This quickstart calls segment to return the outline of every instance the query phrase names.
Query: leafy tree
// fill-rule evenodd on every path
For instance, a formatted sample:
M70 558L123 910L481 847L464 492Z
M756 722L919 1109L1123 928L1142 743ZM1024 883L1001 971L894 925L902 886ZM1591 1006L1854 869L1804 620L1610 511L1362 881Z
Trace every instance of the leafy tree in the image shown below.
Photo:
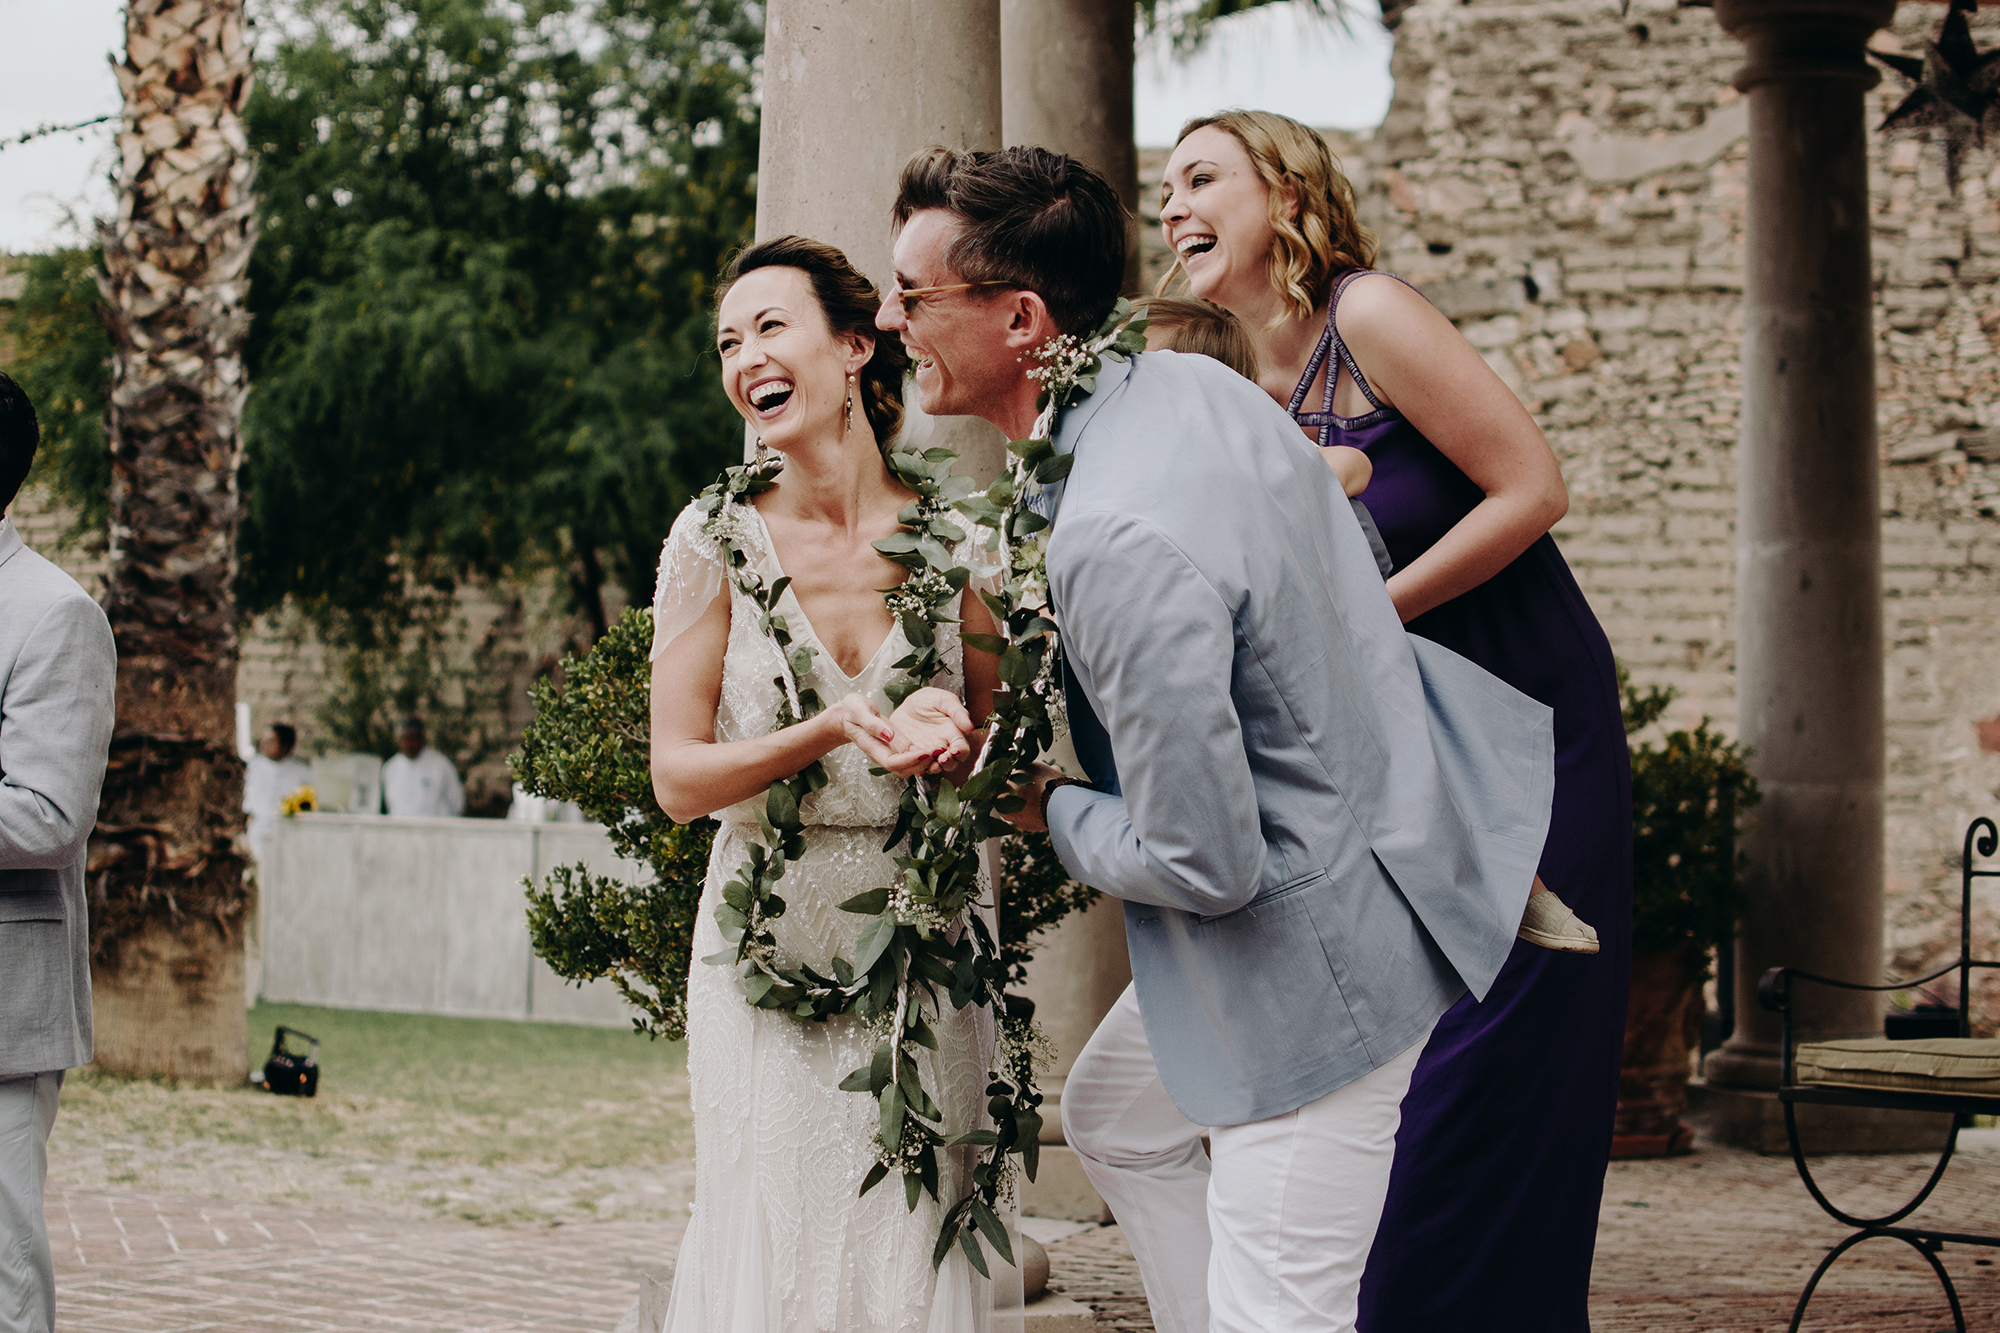
M44 483L76 512L66 540L101 543L109 519L111 464L105 429L111 343L98 312L100 253L93 247L26 256L20 264L24 285L5 327L16 357L11 371L36 405L43 440L29 481Z
M615 583L634 601L650 601L655 555L675 512L739 445L740 430L706 364L709 285L725 253L750 235L757 133L751 78L761 27L741 0L538 0L505 9L477 0L311 0L267 64L246 113L265 206L250 288L254 313L242 581L245 609L264 610L291 593L325 614L375 616L416 585L558 570L598 634L606 628L600 585Z

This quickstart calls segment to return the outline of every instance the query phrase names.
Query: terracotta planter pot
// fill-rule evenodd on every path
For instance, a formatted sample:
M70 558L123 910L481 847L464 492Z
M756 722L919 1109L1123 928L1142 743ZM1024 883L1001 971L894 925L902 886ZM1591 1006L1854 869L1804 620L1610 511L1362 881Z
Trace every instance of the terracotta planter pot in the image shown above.
M1668 951L1634 951L1619 1098L1614 1123L1613 1158L1673 1155L1691 1148L1693 1134L1680 1118L1685 1107L1690 1053L1698 1039L1701 1002L1696 953L1691 945Z

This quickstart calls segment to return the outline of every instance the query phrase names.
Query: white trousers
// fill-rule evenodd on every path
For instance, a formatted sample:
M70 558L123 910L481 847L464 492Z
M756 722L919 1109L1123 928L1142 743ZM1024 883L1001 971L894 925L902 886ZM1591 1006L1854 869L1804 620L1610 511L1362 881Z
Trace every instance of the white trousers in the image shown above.
M56 1116L63 1071L0 1078L0 1333L53 1333L55 1291L52 1257L44 1220L44 1192L47 1169L46 1144Z
M1360 1281L1385 1202L1402 1102L1425 1041L1354 1082L1282 1116L1209 1132L1213 1160L1202 1148L1203 1129L1182 1116L1167 1095L1148 1047L1135 991L1129 986L1082 1051L1062 1091L1064 1134L1134 1250L1158 1333L1348 1333L1355 1328Z

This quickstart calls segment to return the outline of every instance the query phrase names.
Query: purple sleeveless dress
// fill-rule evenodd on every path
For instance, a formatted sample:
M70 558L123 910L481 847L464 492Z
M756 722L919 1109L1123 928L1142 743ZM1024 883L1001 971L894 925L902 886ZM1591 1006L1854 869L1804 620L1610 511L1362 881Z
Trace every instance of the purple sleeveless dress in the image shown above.
M1484 1003L1465 997L1446 1013L1426 1047L1405 1100L1386 1207L1363 1279L1359 1333L1585 1333L1592 1257L1619 1082L1631 949L1632 817L1629 762L1611 647L1551 536L1545 534L1491 580L1411 621L1406 628L1464 656L1555 710L1556 778L1552 823L1539 868L1543 881L1601 934L1602 951L1594 956L1565 955L1518 941ZM1356 270L1336 285L1325 335L1290 405L1300 424L1320 427L1320 440L1366 451L1375 471L1364 496L1397 569L1412 563L1476 506L1484 493L1397 411L1381 406L1334 328L1333 311ZM1334 383L1342 366L1374 410L1353 419L1332 414ZM1301 412L1307 388L1330 351L1336 356L1320 413Z

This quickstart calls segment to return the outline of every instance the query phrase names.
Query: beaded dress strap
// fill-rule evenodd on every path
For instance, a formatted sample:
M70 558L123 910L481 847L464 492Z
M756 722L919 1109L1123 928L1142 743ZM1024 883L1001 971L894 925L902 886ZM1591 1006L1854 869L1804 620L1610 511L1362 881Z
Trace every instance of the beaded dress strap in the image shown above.
M1358 429L1373 424L1390 412L1375 396L1365 377L1338 334L1335 322L1339 300L1346 287L1357 278L1380 271L1357 268L1339 279L1330 300L1326 327L1291 398L1288 411L1300 425L1319 428L1318 442L1321 448L1329 447L1331 431L1336 427L1344 430ZM1331 351L1336 353L1372 410L1359 417L1342 417L1332 412L1338 368L1329 372L1324 393L1323 410L1316 412L1301 412L1307 392Z

